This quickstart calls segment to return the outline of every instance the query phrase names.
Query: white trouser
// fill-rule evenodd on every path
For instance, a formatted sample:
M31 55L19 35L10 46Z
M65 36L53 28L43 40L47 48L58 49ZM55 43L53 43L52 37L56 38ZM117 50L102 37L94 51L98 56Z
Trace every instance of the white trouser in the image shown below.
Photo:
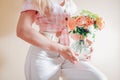
M53 53L47 52L37 47L33 46L31 46L28 53L26 60L25 66L25 70L26 80L59 80L60 75L63 79L64 80L107 80L105 76L98 70L89 63L91 62L84 61L80 61L76 64L74 64L65 59L57 53Z

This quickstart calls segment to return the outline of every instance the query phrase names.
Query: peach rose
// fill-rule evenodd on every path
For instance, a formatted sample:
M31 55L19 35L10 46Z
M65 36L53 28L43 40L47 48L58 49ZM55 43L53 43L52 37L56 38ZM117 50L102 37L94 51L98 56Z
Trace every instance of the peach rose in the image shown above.
M83 28L83 26L88 28L88 27L94 23L93 19L89 18L91 17L83 16L81 16L76 19L76 23L78 26L82 26Z
M96 20L96 25L97 25L99 30L102 30L105 23L101 17Z
M76 26L76 23L74 19L73 18L69 18L67 24L67 26L71 29L69 30L74 30Z

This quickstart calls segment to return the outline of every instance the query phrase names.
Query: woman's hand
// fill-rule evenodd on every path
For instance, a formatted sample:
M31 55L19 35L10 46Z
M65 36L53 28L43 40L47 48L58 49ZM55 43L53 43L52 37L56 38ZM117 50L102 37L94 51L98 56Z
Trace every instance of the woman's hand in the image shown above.
M88 55L88 54L84 56L86 57L85 61L90 61L91 59L91 53L93 52L93 48L91 46L90 49L90 55Z
M61 55L66 59L75 64L76 63L80 60L78 58L79 54L75 53L73 53L69 47L65 46L64 46L60 48L59 47L59 51L60 55Z

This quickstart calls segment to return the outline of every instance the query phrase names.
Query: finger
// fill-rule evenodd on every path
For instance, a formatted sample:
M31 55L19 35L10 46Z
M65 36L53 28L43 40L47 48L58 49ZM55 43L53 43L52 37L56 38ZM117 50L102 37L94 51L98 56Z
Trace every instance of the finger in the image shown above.
M70 60L71 63L76 64L78 61L71 59Z
M69 57L67 58L71 63L75 64L77 62L71 58L73 57Z
M93 52L93 48L90 48L90 52L92 53Z
M85 55L86 59L85 57L85 61L89 61L91 58L91 56L89 55Z
M74 58L78 60L76 61L79 61L78 56L79 58L80 54L76 52L72 52L73 59Z
M74 53L72 56L73 61L79 62L77 61L79 61L78 56L77 57Z
M76 57L77 56L81 55L77 52L71 51L73 55L74 53Z
M79 56L80 54L79 53L75 53L75 56Z
M70 55L68 55L68 60L72 63L74 64L78 62L77 58L73 55L68 54Z

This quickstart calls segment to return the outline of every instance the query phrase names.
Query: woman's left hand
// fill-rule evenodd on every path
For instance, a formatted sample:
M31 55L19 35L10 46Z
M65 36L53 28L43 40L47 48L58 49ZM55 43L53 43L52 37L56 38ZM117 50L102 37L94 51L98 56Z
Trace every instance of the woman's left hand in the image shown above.
M85 61L90 61L91 59L91 53L93 52L93 48L91 46L90 51L90 55L85 55L86 59L85 57Z

